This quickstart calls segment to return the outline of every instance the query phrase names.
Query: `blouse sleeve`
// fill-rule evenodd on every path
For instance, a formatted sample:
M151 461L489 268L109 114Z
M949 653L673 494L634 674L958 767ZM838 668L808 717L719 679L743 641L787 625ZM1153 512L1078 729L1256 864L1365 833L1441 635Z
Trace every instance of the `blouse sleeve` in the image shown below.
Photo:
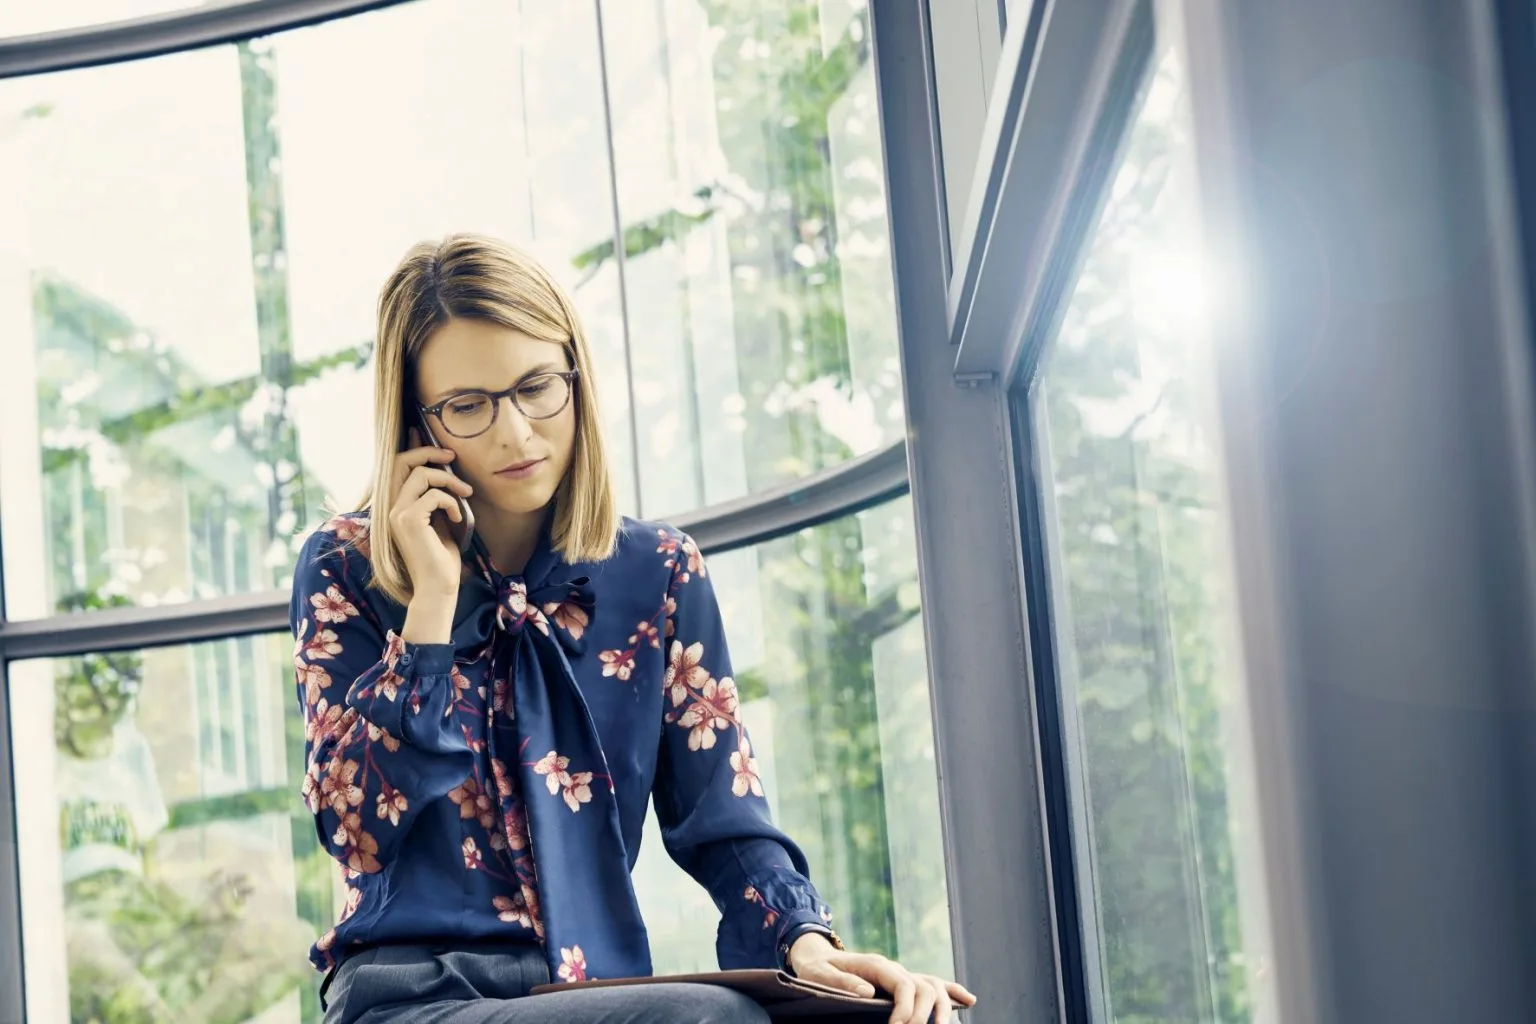
M748 734L743 724L718 604L703 560L691 538L677 536L669 590L663 731L654 798L663 841L671 858L708 890L723 914L716 942L720 968L780 967L780 944L808 928L830 926L831 913L808 878L808 867L801 849L773 825Z
M294 635L297 696L305 723L307 771L301 788L323 846L347 868L364 873L378 872L391 861L420 809L451 791L471 773L473 756L465 737L448 714L457 688L451 644L418 645L405 642L393 630L386 632L367 614L361 597L368 562L359 548L339 542L337 535L323 529L309 538L299 555L290 608L290 625Z

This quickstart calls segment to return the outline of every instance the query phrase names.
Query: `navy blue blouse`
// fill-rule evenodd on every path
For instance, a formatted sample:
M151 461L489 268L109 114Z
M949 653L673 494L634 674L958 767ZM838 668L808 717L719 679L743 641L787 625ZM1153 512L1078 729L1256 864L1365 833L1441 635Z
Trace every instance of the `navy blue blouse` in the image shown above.
M651 974L650 947L631 884L648 798L653 797L665 846L673 859L708 890L722 915L716 946L721 968L777 966L780 943L808 927L830 924L830 912L811 885L802 851L772 824L738 701L716 599L703 559L691 539L667 525L624 519L614 556L600 563L567 564L550 546L547 528L523 575L502 577L479 548L459 593L451 644L411 644L399 637L406 610L369 584L367 513L334 517L306 541L297 563L291 607L298 697L306 725L307 772L302 788L323 845L342 865L348 894L340 922L314 945L310 959L323 971L354 947L393 942L449 945L478 941L542 942L553 977L566 981Z

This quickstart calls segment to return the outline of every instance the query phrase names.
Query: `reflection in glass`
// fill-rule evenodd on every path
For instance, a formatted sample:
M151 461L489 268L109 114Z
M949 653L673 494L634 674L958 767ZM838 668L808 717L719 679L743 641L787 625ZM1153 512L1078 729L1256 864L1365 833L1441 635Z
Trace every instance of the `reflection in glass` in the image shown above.
M583 383L602 392L623 507L646 515L671 515L794 479L896 440L903 426L867 12L852 0L645 2L603 5L607 51L591 4L414 3L229 47L0 83L0 219L14 234L0 254L0 354L14 375L0 423L0 466L10 484L4 503L7 593L13 618L87 609L92 599L154 605L285 585L296 532L316 521L325 498L349 505L367 482L371 396L367 368L378 285L410 242L470 228L527 243L572 287L605 377ZM212 508L241 553L214 552L200 519ZM616 166L604 138L602 52L606 53ZM625 259L616 260L610 170L616 171Z
M760 771L777 822L805 848L817 886L837 914L836 927L852 947L898 957L908 968L949 976L953 970L937 785L910 502L905 498L750 549L709 559L731 645L744 718L753 734ZM635 873L657 971L713 970L715 912L706 893L667 861L655 828L648 828Z
M1240 683L1228 641L1233 594L1223 567L1224 510L1205 404L1211 398L1200 330L1205 268L1196 265L1185 85L1180 65L1169 55L1150 82L1056 338L1047 351L1031 401L1042 477L1053 618L1060 671L1085 941L1096 1020L1143 1024L1249 1020L1250 1014L1236 875L1237 776L1228 773L1222 715Z
M7 245L0 249L0 356L11 371L0 421L0 467L5 473L6 590L11 617L35 617L110 603L163 604L286 585L297 532L315 522L327 497L347 506L359 496L371 464L371 386L367 365L378 286L409 243L467 228L515 238L538 252L579 291L601 365L620 365L617 275L585 273L570 257L612 231L594 12L590 7L469 3L413 4L243 44L0 83L0 223L7 224ZM622 376L607 386L617 466L631 466ZM618 488L633 504L634 479L624 471Z
M312 822L296 794L303 727L288 698L292 641L282 635L12 664L9 669L13 735L21 784L17 793L29 1020L115 1024L319 1020L305 947L334 914L333 868L314 842Z
M643 464L667 465L668 473L642 474L641 503L647 514L670 514L739 497L876 449L900 436L902 419L880 142L865 3L851 0L797 0L767 5L750 0L609 2L603 4L620 216L624 224L636 429ZM596 266L613 250L606 242L589 256Z

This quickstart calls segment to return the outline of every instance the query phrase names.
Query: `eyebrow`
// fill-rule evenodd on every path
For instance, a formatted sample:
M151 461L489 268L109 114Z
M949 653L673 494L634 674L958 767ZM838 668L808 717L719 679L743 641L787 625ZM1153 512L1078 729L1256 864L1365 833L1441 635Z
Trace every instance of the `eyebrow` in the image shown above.
M556 363L547 361L536 365L517 377L512 387L516 387L530 377L547 373L561 372L560 368ZM434 404L454 395L469 391L489 391L493 389L475 386L458 386L442 390L435 394L428 404Z

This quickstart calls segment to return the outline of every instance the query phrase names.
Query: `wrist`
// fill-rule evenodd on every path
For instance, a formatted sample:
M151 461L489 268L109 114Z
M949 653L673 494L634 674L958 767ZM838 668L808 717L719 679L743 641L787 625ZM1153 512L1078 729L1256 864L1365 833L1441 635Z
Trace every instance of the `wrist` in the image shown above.
M411 598L400 634L403 640L415 644L441 644L450 642L457 595L430 591L417 591Z
M798 966L812 961L824 959L832 953L845 948L835 932L820 925L806 925L791 930L786 936L781 946L781 958L784 968L792 975L798 973Z

